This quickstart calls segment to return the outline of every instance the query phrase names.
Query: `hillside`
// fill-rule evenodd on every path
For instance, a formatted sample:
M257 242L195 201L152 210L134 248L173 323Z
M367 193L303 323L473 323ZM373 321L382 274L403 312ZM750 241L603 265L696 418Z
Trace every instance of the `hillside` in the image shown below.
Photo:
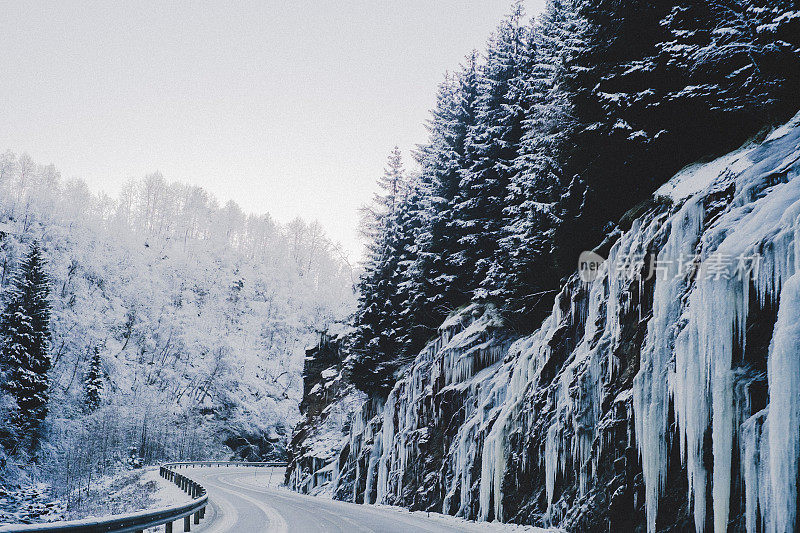
M203 189L167 182L158 174L129 182L117 199L91 193L82 181L62 179L54 167L37 165L28 156L5 153L0 161L0 297L6 303L15 273L34 241L39 244L49 280L50 330L49 414L45 422L43 444L32 456L20 451L1 473L7 487L36 480L48 483L67 502L80 496L75 487L87 489L96 477L131 461L149 463L174 458L196 459L235 455L248 459L284 457L286 440L299 415L303 349L316 338L316 331L345 316L353 296L350 267L317 225L298 220L282 225L265 216L245 215L233 201L223 206ZM97 403L86 399L90 387L99 391ZM10 463L30 464L18 472ZM94 367L94 383L87 380Z
M635 217L612 231L597 252L606 257L595 278L586 283L576 272L560 289L551 312L533 334L515 337L492 306L473 305L451 316L438 329L438 334L399 375L386 400L373 398L354 411L352 421L341 435L327 490L346 501L391 504L479 519L563 527L570 531L703 530L790 531L796 522L798 460L800 456L800 371L796 349L800 342L796 321L800 291L796 238L800 233L800 115L765 138L708 163L690 165L665 184ZM306 456L288 479L307 479L315 462ZM341 361L322 374L337 375L345 368ZM343 400L331 397L326 411L333 412ZM312 457L314 450L295 448Z

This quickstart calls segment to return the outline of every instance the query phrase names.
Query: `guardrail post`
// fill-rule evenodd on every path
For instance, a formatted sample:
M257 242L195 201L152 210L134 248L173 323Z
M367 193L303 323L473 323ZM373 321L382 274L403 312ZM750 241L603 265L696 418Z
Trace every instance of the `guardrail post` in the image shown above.
M165 525L165 533L173 533L173 522L167 522Z
M198 510L195 514L194 512L194 524L196 524L196 525L200 523L200 513Z
M185 518L184 516L184 532L188 532L191 530L191 526L190 521L191 523L191 518L190 516L186 516Z

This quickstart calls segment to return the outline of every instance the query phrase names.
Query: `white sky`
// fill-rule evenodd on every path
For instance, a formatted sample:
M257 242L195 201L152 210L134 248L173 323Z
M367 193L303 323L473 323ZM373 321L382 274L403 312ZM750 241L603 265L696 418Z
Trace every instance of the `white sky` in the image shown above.
M358 206L369 200L390 148L398 144L405 153L427 138L423 125L445 70L454 69L471 48L483 49L487 37L510 6L510 0L413 0L213 2L136 1L60 2L0 0L0 150L27 151L39 163L54 163L65 177L82 177L94 189L115 194L126 179L160 170L168 180L202 185L223 201L234 199L246 212L268 213L282 222L298 216L321 222L330 236L355 256L361 252L356 230ZM544 0L527 0L529 11L540 11Z

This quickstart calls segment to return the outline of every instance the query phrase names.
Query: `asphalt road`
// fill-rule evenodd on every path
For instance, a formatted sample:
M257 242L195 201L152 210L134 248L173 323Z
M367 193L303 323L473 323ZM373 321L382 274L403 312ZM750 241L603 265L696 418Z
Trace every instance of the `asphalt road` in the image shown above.
M192 531L207 533L235 532L240 533L314 533L318 532L335 533L406 533L415 532L446 533L473 531L477 532L498 531L498 524L475 524L438 516L428 517L423 513L413 513L393 508L358 505L299 494L277 486L283 480L283 469L256 468L196 467L180 471L205 486L209 494L210 508L201 524L193 527Z

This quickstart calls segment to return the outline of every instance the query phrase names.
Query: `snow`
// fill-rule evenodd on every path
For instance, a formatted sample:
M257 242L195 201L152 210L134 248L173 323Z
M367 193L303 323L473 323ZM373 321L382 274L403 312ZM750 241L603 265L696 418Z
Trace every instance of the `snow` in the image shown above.
M338 375L338 371L334 368L333 367L325 369L321 372L321 377L325 380L330 380L334 378Z
M153 502L152 507L155 508L166 507L188 502L192 499L175 484L168 481L161 477L156 466L151 468L146 468L139 481L145 485L149 483L154 483L156 489L149 494Z
M667 196L678 202L702 191L726 172L736 173L751 164L748 155L752 149L751 147L745 147L722 156L708 163L696 163L688 166L679 172L656 191L654 196Z
M794 116L791 120L772 131L766 139L767 142L776 140L792 132L793 129L800 125L800 114ZM785 16L787 18L795 18L800 17L800 11L796 11L783 14L781 17Z
M441 391L456 390L465 394L464 421L446 454L444 507L463 517L474 502L471 487L479 483L477 516L482 520L505 519L502 490L512 433L527 428L526 417L535 416L546 424L542 458L549 524L559 525L565 517L557 483L560 473L575 476L581 496L589 490L603 445L602 429L614 421L600 408L618 368L613 353L619 348L622 313L631 311L630 286L641 281L628 279L611 266L619 260L656 249L656 259L663 268L654 281L652 315L638 314L647 327L632 390L620 391L614 399L635 429L628 436L641 456L648 532L655 533L659 501L664 492L669 465L668 446L675 441L686 469L695 530L702 533L710 516L715 533L727 532L732 490L742 478L747 531L785 532L796 529L797 474L800 455L800 324L800 147L800 120L796 119L760 144L753 143L713 161L687 167L655 194L670 196L676 203L637 219L615 242L594 281L565 286L539 330L511 344L493 334L495 324L489 311L482 316L474 307L450 317L392 390L385 405L372 420L356 417L350 434L351 453L377 459L377 475L367 476L370 489L376 485L379 504L399 495L407 458L413 454L421 428L420 413L440 377L445 379ZM756 380L733 354L747 350L745 332L751 300L751 279L733 270L743 257L760 257L752 282L756 302L780 305L767 361L768 408L753 413L749 386ZM579 319L585 319L583 330L552 381L541 382L557 332ZM531 396L546 389L547 407L543 412L527 412ZM724 265L730 261L731 275L714 269ZM738 453L741 473L731 471ZM480 465L480 480L471 479L476 465Z

